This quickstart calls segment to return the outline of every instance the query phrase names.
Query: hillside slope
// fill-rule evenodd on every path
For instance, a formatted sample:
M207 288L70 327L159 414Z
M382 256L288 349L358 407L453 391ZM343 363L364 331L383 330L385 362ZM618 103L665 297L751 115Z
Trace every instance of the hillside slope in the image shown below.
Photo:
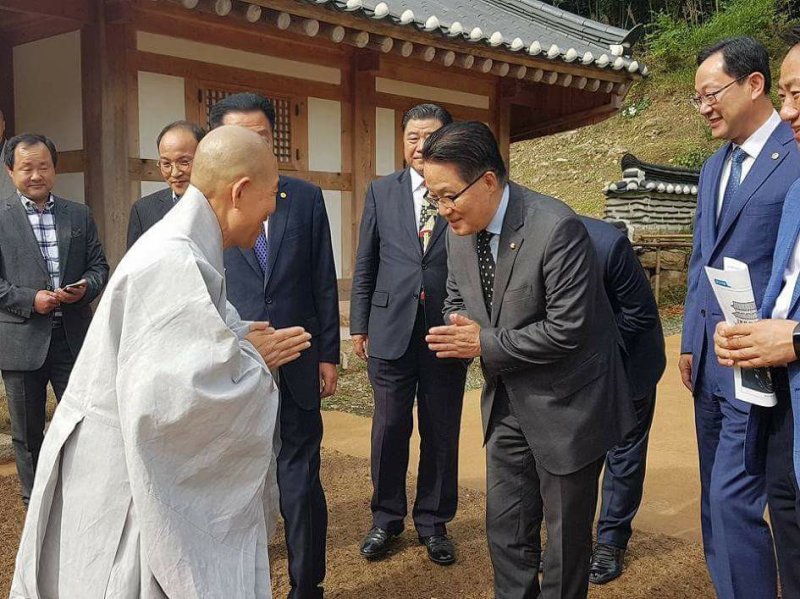
M689 162L698 166L719 144L710 138L702 118L687 100L693 90L687 89L684 95L657 89L645 82L632 90L623 112L599 124L539 139L514 144L511 148L511 175L514 180L538 191L564 200L579 213L597 216L602 214L605 198L602 188L607 184L621 179L620 159L627 151L648 162L672 164ZM635 107L635 115L629 116L631 107Z

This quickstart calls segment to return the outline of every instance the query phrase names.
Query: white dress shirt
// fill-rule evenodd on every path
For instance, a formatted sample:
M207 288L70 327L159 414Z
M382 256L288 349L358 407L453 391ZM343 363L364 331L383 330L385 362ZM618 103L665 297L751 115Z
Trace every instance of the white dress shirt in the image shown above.
M795 241L794 249L786 267L783 278L784 282L782 289L775 303L771 317L775 319L784 319L788 317L788 313L791 306L791 301L800 273L800 245Z
M414 202L415 220L415 229L419 229L419 223L423 204L426 200L423 199L427 189L424 184L424 179L414 168L410 168L411 186L412 194Z
M777 112L774 109L769 119L758 129L740 146L747 156L742 163L742 170L740 183L744 181L758 156L772 134L781 122L781 120ZM719 216L731 171L731 152L727 158L722 172L718 194L716 213Z
M494 216L486 228L486 231L493 234L489 242L493 258L496 265L499 251L500 236L506 212L508 207L510 192L509 186L506 183L500 203Z

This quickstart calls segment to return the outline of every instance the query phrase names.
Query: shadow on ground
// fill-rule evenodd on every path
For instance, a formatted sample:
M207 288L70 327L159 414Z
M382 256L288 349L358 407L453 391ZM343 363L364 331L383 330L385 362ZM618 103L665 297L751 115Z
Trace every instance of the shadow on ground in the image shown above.
M449 530L458 545L459 561L446 569L428 561L412 530L405 531L389 559L369 564L358 555L357 545L370 523L369 511L370 485L368 460L325 450L323 456L323 481L327 491L330 517L328 540L328 574L325 586L329 599L361 599L374 596L398 599L491 599L491 567L486 547L484 525L484 497L480 492L461 490L459 513ZM590 589L590 597L600 599L676 599L713 597L699 544L666 536L636 532L626 559L626 573L622 578L607 585ZM24 517L15 476L0 477L0 598L8 595L16 551ZM285 597L287 593L286 555L280 529L270 549L275 597Z

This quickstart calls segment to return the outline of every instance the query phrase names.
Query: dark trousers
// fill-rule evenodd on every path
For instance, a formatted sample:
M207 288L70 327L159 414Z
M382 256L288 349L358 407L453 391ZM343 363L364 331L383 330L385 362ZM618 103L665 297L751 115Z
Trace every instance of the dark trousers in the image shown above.
M633 401L637 419L637 425L623 440L620 444L609 451L606 457L602 485L602 500L600 514L597 526L597 542L625 549L632 534L632 521L638 510L642 499L643 485L645 477L649 433L653 418L656 394L655 387L651 392Z
M421 443L416 498L413 511L413 519L419 537L446 533L446 525L455 515L457 507L458 445L467 365L461 360L440 360L428 348L424 339L427 329L424 311L420 305L408 349L399 359L391 360L369 357L368 372L374 395L375 408L372 422L371 467L373 490L371 505L374 525L396 534L402 532L407 511L406 478L409 456L409 444L413 426L412 411L416 395Z
M699 454L701 487L701 519L704 549L707 565L719 599L774 599L777 592L777 571L771 533L764 517L766 502L765 475L750 475L745 468L745 440L749 414L738 407L735 403L708 390L700 389L695 395L695 415Z
M512 405L501 385L495 395L487 442L487 504L486 525L490 554L494 570L494 590L496 599L571 599L587 597L593 521L597 500L597 482L603 462L602 457L574 473L566 475L555 475L545 470L537 461L521 429ZM543 512L548 534L548 545L541 588L538 577L538 566L541 553L540 531Z
M793 458L794 430L793 413L786 369L775 369L773 373L778 403L771 411L771 419L767 444L766 471L766 482L769 508L783 597L787 599L800 598L800 491L794 469Z
M53 329L47 356L43 365L38 370L26 371L3 370L2 375L5 387L12 428L12 437L23 502L27 505L33 488L35 471L44 436L48 382L52 384L56 399L60 400L66 388L75 360L68 345L63 327L59 326Z
M281 446L278 458L278 481L281 511L284 522L291 590L288 596L292 599L307 599L323 597L322 583L325 577L326 565L327 504L320 478L320 451L323 429L320 409L304 410L293 400L287 384L281 382L280 428Z

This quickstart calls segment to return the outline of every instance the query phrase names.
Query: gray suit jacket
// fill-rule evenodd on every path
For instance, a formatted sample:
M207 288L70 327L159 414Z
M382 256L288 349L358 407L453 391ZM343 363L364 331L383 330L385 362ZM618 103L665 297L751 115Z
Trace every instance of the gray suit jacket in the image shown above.
M127 238L127 247L128 249L151 227L165 216L174 207L172 188L168 188L140 198L132 207L129 222Z
M0 370L35 370L42 366L47 355L52 327L50 315L41 315L32 310L37 291L52 288L43 256L18 195L14 193L0 203ZM60 274L62 284L73 283L83 278L87 279L87 291L82 301L69 305L62 305L63 324L72 355L77 356L89 326L92 313L90 304L100 294L108 279L109 269L91 213L86 206L54 196L55 201L54 210L59 252Z
M561 202L510 183L510 199L501 234L495 276L492 315L487 314L480 283L475 235L460 237L450 231L448 235L449 273L445 315L457 312L465 313L481 325L481 364L486 382L482 398L482 413L485 436L490 432L492 408L498 384L502 382L525 436L537 460L549 472L558 475L573 473L601 457L636 424L622 359L623 347L603 285L602 276L586 229L570 208Z

